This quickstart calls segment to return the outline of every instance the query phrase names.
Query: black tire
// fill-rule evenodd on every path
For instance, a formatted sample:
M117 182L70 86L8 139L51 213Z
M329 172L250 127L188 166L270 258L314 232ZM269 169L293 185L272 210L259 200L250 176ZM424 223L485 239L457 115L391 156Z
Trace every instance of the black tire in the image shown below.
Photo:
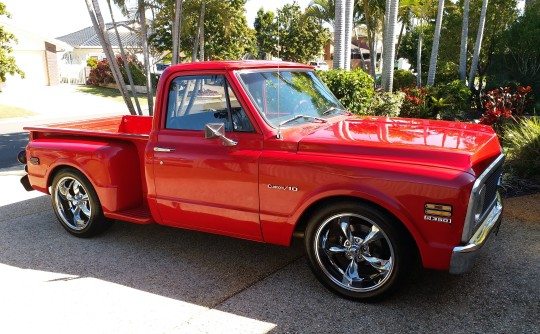
M52 206L58 220L65 229L70 233L78 237L85 238L91 237L100 234L112 225L112 220L105 218L97 195L94 188L91 183L83 174L76 170L71 168L66 168L57 173L53 179L51 189Z
M328 205L319 209L311 218L307 227L304 240L308 262L317 279L332 292L350 299L369 301L377 300L387 296L398 288L406 279L412 268L414 261L414 253L408 233L402 225L390 214L372 205L366 203L353 201L345 201Z

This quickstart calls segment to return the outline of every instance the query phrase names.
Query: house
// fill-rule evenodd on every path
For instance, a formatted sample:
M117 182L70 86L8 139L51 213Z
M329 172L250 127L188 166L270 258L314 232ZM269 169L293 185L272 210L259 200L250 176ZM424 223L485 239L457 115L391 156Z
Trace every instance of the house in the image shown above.
M370 59L370 51L369 46L367 40L367 36L363 35L358 35L351 39L351 53L350 57L351 61L351 68L353 69L362 66L362 58L364 59L365 67L367 72L369 73ZM332 69L333 65L334 44L332 39L324 46L324 60ZM377 48L377 61L380 61L382 54L382 43L378 43Z
M71 49L69 45L61 41L51 38L46 38L36 33L28 31L13 24L7 20L2 20L0 23L5 30L13 34L17 39L19 43L11 43L13 51L9 54L14 57L17 65L25 74L24 80L18 75L8 76L4 85L9 86L20 85L22 84L26 86L33 85L46 86L59 84L58 55Z
M81 30L56 38L69 45L72 49L64 54L61 58L59 66L60 68L60 79L63 82L76 83L85 83L88 75L88 70L86 66L88 59L93 58L101 61L107 58L103 50L98 36L95 31L94 27L90 26ZM135 28L130 22L118 22L117 27L122 45L127 53L137 54L141 54L140 40ZM115 54L119 54L120 50L118 40L112 23L107 23L106 27L109 39L112 47Z
M71 63L86 63L89 58L94 58L98 60L107 59L98 36L93 26L90 26L84 29L56 38L70 45L74 50L64 55L64 59L69 59ZM123 47L126 51L134 53L139 53L141 49L140 45L140 41L136 31L132 24L125 22L118 22L117 27ZM114 29L112 23L107 23L106 27L109 39L114 52L116 54L120 53L118 40Z

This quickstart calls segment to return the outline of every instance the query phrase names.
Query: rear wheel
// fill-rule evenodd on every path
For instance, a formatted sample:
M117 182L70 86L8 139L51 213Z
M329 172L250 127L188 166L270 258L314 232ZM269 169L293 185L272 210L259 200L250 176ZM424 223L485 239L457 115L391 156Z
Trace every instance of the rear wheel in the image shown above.
M111 225L112 221L104 217L98 197L92 185L84 175L78 171L70 168L60 171L54 178L52 184L52 205L58 220L67 231L72 234L79 237L90 237L101 233Z
M375 207L364 203L351 201L334 204L321 209L313 216L305 234L305 245L309 263L317 278L331 291L338 294L352 299L363 300L378 299L394 291L404 280L411 268L412 260L412 253L405 233L400 233L402 228L394 217Z

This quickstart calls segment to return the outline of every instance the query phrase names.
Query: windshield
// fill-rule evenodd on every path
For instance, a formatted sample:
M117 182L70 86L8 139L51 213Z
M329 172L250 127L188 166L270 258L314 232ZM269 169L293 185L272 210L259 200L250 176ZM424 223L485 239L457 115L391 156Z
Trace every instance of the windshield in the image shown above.
M317 76L311 71L287 71L269 70L262 72L240 72L239 77L260 114L265 118L268 123L274 127L278 127L284 120L288 124L293 123L291 119L299 123L313 120L317 118L327 118L344 112L344 108Z

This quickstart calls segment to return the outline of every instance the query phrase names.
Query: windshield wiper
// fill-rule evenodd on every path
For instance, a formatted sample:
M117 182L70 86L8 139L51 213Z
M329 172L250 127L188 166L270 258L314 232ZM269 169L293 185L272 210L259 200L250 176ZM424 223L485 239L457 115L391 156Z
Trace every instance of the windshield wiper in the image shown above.
M332 107L331 107L322 113L321 116L323 116L333 112L337 110L340 111L341 111L343 110L334 106Z
M278 132L276 136L277 139L281 139L281 126L285 125L292 122L302 118L306 120L318 121L322 123L326 123L328 121L327 120L322 118L313 116L305 115L297 115L293 117L283 121L278 125Z
M324 119L319 117L318 117L306 115L297 115L280 123L279 124L280 127L287 124L302 118L306 120L312 120L319 121L323 123L325 123L328 121Z

